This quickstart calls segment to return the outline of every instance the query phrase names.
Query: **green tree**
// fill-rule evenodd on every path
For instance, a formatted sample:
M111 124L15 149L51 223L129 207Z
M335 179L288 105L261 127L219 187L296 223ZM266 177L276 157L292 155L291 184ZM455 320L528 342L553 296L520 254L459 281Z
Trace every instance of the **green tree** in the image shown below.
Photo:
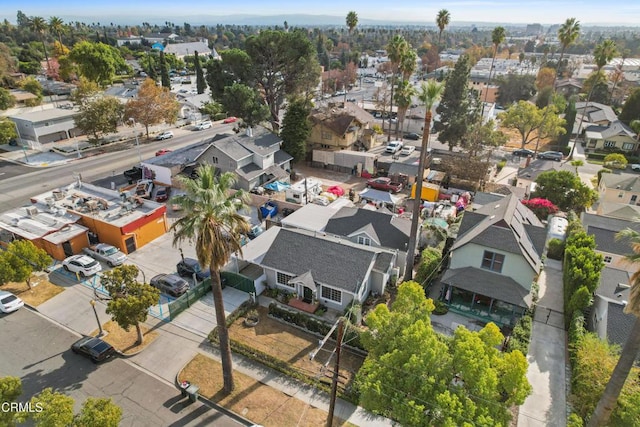
M386 47L387 53L391 67L391 82L390 105L390 111L393 111L394 99L394 91L396 84L396 79L399 68L405 56L410 49L410 46L406 40L402 35L396 34L389 42ZM389 122L389 127L388 140L391 140L391 122Z
M249 225L239 212L245 208L248 196L244 191L230 192L237 179L235 174L228 172L216 177L215 167L208 165L201 165L197 170L197 179L193 180L179 176L177 178L185 193L173 198L171 202L183 208L184 215L172 224L171 229L174 233L173 244L177 245L185 240L195 241L196 254L200 265L208 265L211 275L211 283L217 326L217 334L219 339L225 392L230 393L234 388L232 360L229 336L226 322L220 275L220 271L234 253L242 253L241 236L249 231Z
M73 407L74 403L73 399L61 393L55 392L50 387L45 389L37 395L32 397L30 401L33 407L41 407L43 411L36 411L28 414L28 418L32 419L37 427L55 427L68 426L72 425L74 417Z
M309 120L310 109L307 102L303 98L298 98L290 102L283 120L283 125L279 136L283 139L282 149L294 157L294 162L300 162L306 157L306 144L311 132L311 124Z
M522 100L528 100L534 95L536 90L534 82L535 78L530 75L509 74L498 76L495 81L499 88L498 93L498 102L504 106L509 106L513 103Z
M619 118L623 122L628 125L634 120L640 119L640 88L636 88L629 96L623 105Z
M65 28L64 22L61 18L54 16L49 17L48 27L49 31L56 34L58 38L58 42L60 43L60 46L63 46L62 39L62 35L66 30L66 26Z
M97 83L102 86L110 84L117 72L127 71L129 68L117 49L104 43L94 43L87 41L82 41L74 45L68 57L77 65L79 73L88 79Z
M36 98L28 100L24 103L28 106L36 106L41 104L43 97L43 91L42 86L39 81L32 76L29 76L21 81L21 88L26 91L36 96Z
M539 136L552 137L556 136L565 132L564 125L564 120L558 116L556 108L553 104L541 109L535 105L525 101L519 101L518 103L511 106L505 113L501 113L499 117L504 127L515 130L521 135L521 148L533 141Z
M133 265L122 265L104 273L101 278L101 283L109 294L109 298L106 311L119 326L127 332L131 326L135 326L138 335L137 342L140 345L143 341L143 336L140 323L146 321L148 314L148 309L152 306L158 303L160 296L160 291L148 284L138 282L137 278L139 271L137 267Z
M119 427L122 416L122 409L118 406L109 398L88 398L84 403L81 410L74 418L73 427L92 427L96 426L105 427Z
M558 30L558 38L562 46L556 74L554 80L554 89L555 87L555 81L558 75L562 75L563 64L563 60L566 49L576 41L579 36L580 32L580 23L574 18L569 18L562 24Z
M605 166L614 168L619 169L626 169L628 161L624 155L619 153L612 153L605 156L604 161Z
M577 212L583 211L586 207L590 207L598 198L598 193L581 182L580 178L570 171L560 170L562 171L550 170L540 174L536 180L536 189L534 193L534 197L543 198L548 199L563 211L573 210Z
M49 60L46 46L45 41L45 35L48 28L46 21L41 17L31 17L28 24L30 29L35 33L36 33L42 44L43 50L47 65L47 70L51 69L50 68Z
M279 113L285 98L311 92L317 84L320 74L320 69L317 62L315 50L306 33L299 30L289 32L266 30L249 37L246 42L246 51L252 61L252 73L254 80L254 84L264 96L264 100L270 111L270 120L273 130L278 132L280 124Z
M213 99L220 102L224 93L224 89L234 83L243 83L252 87L255 81L252 70L252 60L246 52L240 49L235 48L220 52L221 60L211 60L207 62L206 67L207 71L206 78L209 87L210 87Z
M438 140L449 145L451 151L456 146L464 143L464 137L468 134L468 130L471 125L479 119L478 100L478 96L477 92L468 89L468 83L471 67L468 55L463 55L456 63L454 69L447 77L444 91L442 95L442 100L435 111L440 115L439 132Z
M45 251L37 247L30 240L17 240L8 244L5 251L0 252L0 256L9 267L9 275L0 276L0 285L9 281L21 282L25 281L28 287L31 288L31 277L34 271L41 271L51 265L52 259Z
M125 111L124 115L125 119L133 118L135 122L143 124L145 128L147 139L149 138L149 126L164 122L172 124L177 120L178 113L180 105L173 94L166 88L160 87L151 79L147 78L141 85L136 99L129 100L125 106Z
M497 124L491 119L485 123L477 122L470 127L466 138L467 142L466 150L468 155L468 159L478 159L483 156L487 157L485 152L488 150L490 151L507 143L508 139L506 135L501 131L497 129Z
M492 76L494 68L495 58L496 58L499 46L503 43L506 37L506 31L504 27L500 26L494 28L491 35L493 46L493 53L490 71L488 81L488 85L490 85L492 81ZM487 85L487 89L485 92L484 101L486 104L489 91Z
M593 427L607 425L631 370L640 351L640 269L631 276L631 288L628 301L624 309L624 313L635 315L635 320L616 365L601 397L589 421L588 426ZM629 241L632 252L625 256L626 260L634 265L640 263L640 233L631 229L627 229L618 233L617 238Z
M442 257L441 251L440 251L435 248L427 248L422 251L419 265L415 280L427 289L431 281L435 279L435 275L439 268Z
M162 87L166 88L171 89L171 84L169 74L167 67L165 56L163 51L160 51L160 61L161 79L161 83Z
M10 93L7 89L0 87L0 110L6 110L14 106L16 101L15 97Z
M349 34L350 38L352 34L358 23L358 16L356 12L354 11L349 11L346 16L346 24L348 28Z
M0 403L8 402L6 403L16 402L18 398L22 393L22 386L20 378L8 376L0 378ZM0 425L11 427L16 426L16 413L6 410L2 410L0 413Z
M115 97L109 96L99 96L87 100L80 105L79 112L75 119L76 126L87 134L93 135L93 140L98 141L104 134L116 133L118 124L122 121L123 117L124 107Z
M422 83L418 97L425 106L424 130L421 143L421 147L416 184L416 195L422 194L422 187L428 149L429 131L431 127L432 115L433 106L438 102L445 90L442 84L430 79L427 83ZM418 234L420 219L420 203L414 203L413 206L411 227L410 230L410 238L408 244L404 280L407 281L412 279L413 273L414 253L415 255L418 239ZM421 200L418 196L415 200Z
M438 13L436 17L436 24L439 29L438 38L438 46L441 47L441 40L442 34L445 28L449 25L451 17L449 11L445 9L441 9Z
M221 103L229 114L240 117L249 127L253 127L269 117L269 108L265 104L256 91L250 87L239 83L234 83L232 86L226 87L222 98Z
M199 56L197 51L195 51L194 54L195 57L194 60L196 74L196 78L197 94L203 94L206 89L206 83L201 65Z
M16 130L15 123L6 117L2 117L0 120L0 144L8 144L12 140L19 138Z

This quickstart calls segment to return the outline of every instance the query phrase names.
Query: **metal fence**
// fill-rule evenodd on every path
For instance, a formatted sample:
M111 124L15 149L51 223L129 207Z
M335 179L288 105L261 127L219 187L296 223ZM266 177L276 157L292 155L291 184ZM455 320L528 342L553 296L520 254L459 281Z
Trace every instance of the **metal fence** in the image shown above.
M167 304L169 313L169 319L172 320L178 315L200 299L203 296L211 289L211 280L207 279L189 290L181 296Z

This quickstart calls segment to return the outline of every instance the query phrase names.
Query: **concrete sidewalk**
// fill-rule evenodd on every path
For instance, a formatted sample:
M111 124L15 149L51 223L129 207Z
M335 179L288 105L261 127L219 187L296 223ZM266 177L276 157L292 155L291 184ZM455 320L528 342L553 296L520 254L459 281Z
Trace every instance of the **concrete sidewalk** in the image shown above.
M567 338L564 326L562 278L562 267L559 261L547 259L538 281L540 286L538 307L535 316L529 349L527 356L529 366L527 377L532 387L532 393L520 407L517 426L522 427L540 427L545 426L566 427L566 390Z

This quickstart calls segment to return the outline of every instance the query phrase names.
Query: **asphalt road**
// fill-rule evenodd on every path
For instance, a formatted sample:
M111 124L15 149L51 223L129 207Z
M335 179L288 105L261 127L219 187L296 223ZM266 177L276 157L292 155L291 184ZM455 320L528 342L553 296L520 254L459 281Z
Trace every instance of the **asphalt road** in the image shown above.
M127 150L106 153L90 157L84 157L63 165L44 168L29 168L21 166L16 166L26 169L20 174L13 174L6 178L0 175L0 206L5 210L28 204L30 197L69 184L74 180L73 173L80 173L84 182L91 182L97 179L112 176L121 176L123 171L139 163L137 149L133 145ZM156 151L162 148L177 149L197 142L207 137L211 137L218 133L230 132L235 124L215 124L212 128L202 131L189 131L181 136L176 132L177 136L169 140L144 142L139 145L140 155L143 159L153 157Z
M174 387L148 374L120 359L114 359L97 366L87 359L72 352L69 347L78 337L26 308L9 315L0 315L0 376L17 376L21 378L24 392L19 401L24 402L47 387L51 387L76 399L76 412L87 397L111 397L123 410L122 426L201 426L208 425L236 427L241 424L199 403L189 404Z
M0 185L4 180L24 174L30 172L32 169L26 166L5 161L0 160Z

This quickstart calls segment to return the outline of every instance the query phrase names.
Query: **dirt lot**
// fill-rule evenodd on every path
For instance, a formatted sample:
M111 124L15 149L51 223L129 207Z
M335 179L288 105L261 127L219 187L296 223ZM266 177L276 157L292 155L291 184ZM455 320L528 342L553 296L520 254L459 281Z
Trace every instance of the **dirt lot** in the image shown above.
M34 276L31 279L31 289L27 286L26 282L10 282L2 286L0 290L11 292L23 300L27 304L36 307L41 304L60 293L64 291L64 288L55 285L48 281L46 276Z

